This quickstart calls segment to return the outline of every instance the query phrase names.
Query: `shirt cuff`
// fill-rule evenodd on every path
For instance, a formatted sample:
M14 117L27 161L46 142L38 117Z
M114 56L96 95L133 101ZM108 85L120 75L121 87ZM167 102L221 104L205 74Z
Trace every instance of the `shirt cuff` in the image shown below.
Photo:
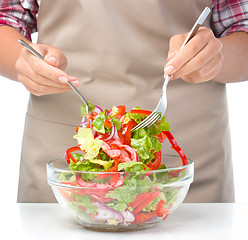
M238 23L233 25L224 31L220 36L221 38L224 37L225 37L233 33L238 32L244 32L248 33L248 22L247 20L245 24L243 23Z

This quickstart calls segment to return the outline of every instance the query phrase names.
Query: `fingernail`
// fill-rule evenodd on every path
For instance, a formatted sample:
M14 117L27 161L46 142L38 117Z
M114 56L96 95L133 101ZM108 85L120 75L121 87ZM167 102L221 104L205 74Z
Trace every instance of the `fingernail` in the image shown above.
M77 80L71 80L73 81L69 81L71 82L73 86L78 87L79 83L79 81Z
M51 65L56 66L57 62L57 59L54 57L47 57L46 56L45 61Z
M171 75L169 74L173 72L172 71L174 70L174 67L172 65L168 65L170 66L165 67L164 72L164 74Z
M68 78L64 76L60 76L58 77L58 81L60 81L62 83L67 83L68 82Z

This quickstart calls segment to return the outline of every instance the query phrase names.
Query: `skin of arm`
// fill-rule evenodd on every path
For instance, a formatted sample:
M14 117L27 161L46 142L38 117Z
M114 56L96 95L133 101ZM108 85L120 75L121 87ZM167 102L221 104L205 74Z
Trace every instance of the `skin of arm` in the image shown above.
M1 26L0 29L0 57L1 55L0 59L0 74L3 76L13 80L18 81L17 72L15 68L15 66L16 62L20 55L22 48L23 47L19 44L17 42L18 39L22 39L29 43L32 43L25 38L17 31L13 28L8 26Z
M248 34L244 32L238 32L231 34L219 40L222 42L222 46L223 62L221 67L219 73L215 76L214 81L222 83L239 82L243 81L248 80Z
M188 33L175 35L171 38L167 62L164 70L165 74L172 75L171 80L181 78L185 81L192 83L199 83L211 80L221 83L240 82L248 79L248 34L244 32L236 32L222 38L216 38L211 30L202 26L196 34L186 45L180 52L178 51Z

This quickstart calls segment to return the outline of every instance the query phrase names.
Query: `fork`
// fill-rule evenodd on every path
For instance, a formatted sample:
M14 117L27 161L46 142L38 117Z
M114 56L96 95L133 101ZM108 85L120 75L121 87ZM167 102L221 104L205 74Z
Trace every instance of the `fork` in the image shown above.
M21 44L32 53L32 54L41 59L44 60L44 57L33 48L27 43L24 40L20 39L17 41ZM89 107L86 100L83 96L82 93L79 92L77 88L76 88L71 84L72 83L68 81L67 83L81 99L84 103L86 108L87 113L91 112L90 111Z
M151 126L156 122L163 117L166 111L167 105L167 99L166 90L170 77L169 75L166 75L164 83L162 89L162 94L158 104L154 111L146 118L141 122L133 128L132 127L131 131L137 130L141 128L147 128ZM183 48L194 36L199 28L203 23L206 19L210 12L210 8L206 7L198 18L194 25L190 31L182 45L179 50L180 52Z

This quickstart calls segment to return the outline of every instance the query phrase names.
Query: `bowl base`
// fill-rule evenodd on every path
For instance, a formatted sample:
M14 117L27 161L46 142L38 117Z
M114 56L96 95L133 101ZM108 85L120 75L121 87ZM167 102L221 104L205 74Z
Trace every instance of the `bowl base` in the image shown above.
M150 223L139 225L134 225L122 226L118 226L112 225L114 226L108 225L109 226L104 225L100 226L99 225L95 226L93 225L89 225L83 224L85 225L80 224L82 227L88 230L100 232L124 232L139 231L147 229L152 228L156 225L160 224L156 222L154 223Z

